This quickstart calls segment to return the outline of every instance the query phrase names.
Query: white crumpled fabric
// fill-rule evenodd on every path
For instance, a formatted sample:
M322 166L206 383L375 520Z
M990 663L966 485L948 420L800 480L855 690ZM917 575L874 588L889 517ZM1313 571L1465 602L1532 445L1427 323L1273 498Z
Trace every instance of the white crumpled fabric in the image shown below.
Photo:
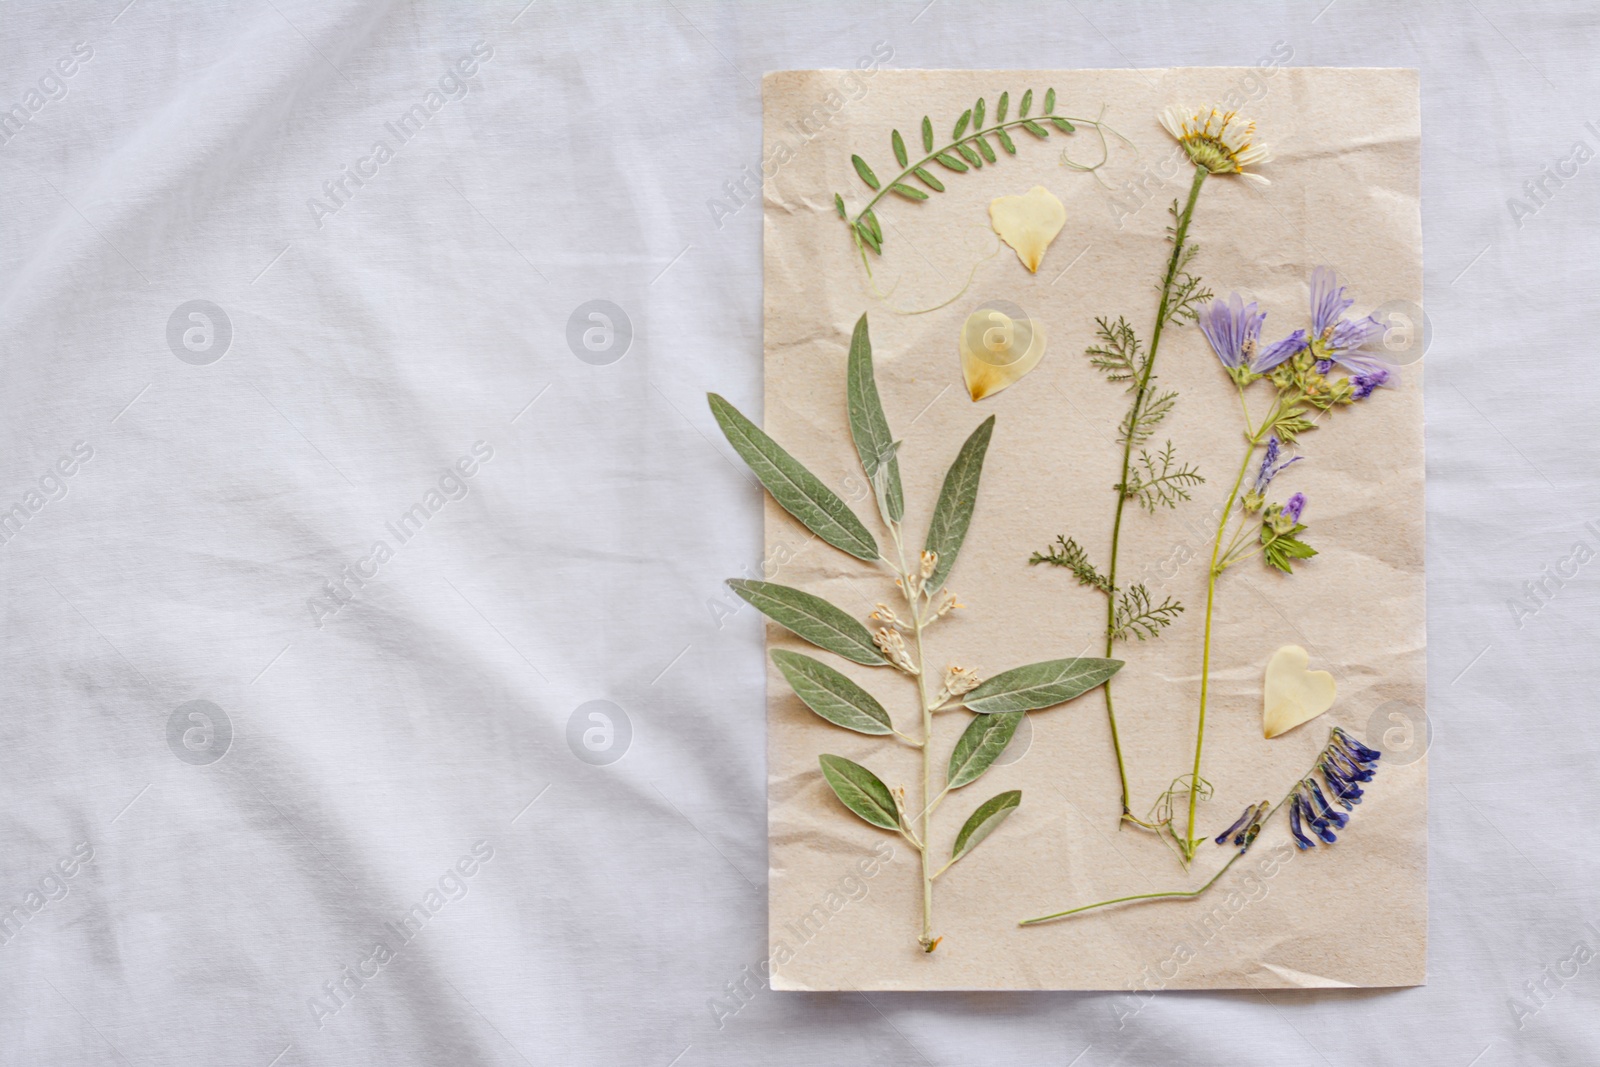
M1600 864L1588 842L1600 729L1591 713L1600 496L1589 453L1594 280L1597 16L1569 5L1177 4L853 5L167 3L5 4L0 68L0 318L7 365L0 436L6 714L0 727L0 1061L22 1065L779 1064L1577 1064L1596 1059ZM897 68L1245 65L1289 48L1293 65L1417 66L1422 82L1427 273L1432 787L1430 984L1402 992L960 995L772 993L750 977L767 945L762 625L719 582L761 568L759 492L717 436L702 395L713 388L754 414L761 392L759 79L764 70L853 66L865 56Z

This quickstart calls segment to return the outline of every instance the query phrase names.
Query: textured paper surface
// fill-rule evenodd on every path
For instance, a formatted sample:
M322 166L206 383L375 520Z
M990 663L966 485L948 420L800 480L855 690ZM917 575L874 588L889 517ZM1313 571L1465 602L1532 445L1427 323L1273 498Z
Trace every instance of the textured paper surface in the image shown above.
M777 73L765 77L764 160L784 159L765 179L765 428L877 526L848 437L843 374L851 325L867 311L885 410L901 446L908 535L919 546L943 473L965 436L989 413L998 415L974 522L950 582L968 608L930 635L930 658L992 673L1024 662L1098 652L1104 602L1061 570L1026 567L1029 554L1066 532L1105 561L1120 453L1112 441L1126 398L1086 363L1096 315L1124 315L1148 338L1172 199L1186 193L1188 174L1154 116L1162 105L1254 96L1247 109L1275 154L1266 191L1226 178L1206 182L1190 234L1201 249L1195 268L1220 295L1237 290L1269 312L1266 337L1307 325L1307 279L1317 264L1335 267L1362 314L1394 300L1421 303L1418 98L1415 72L1398 70L1197 68L1156 71ZM976 804L1005 788L1023 790L1021 809L973 854L936 883L935 931L946 939L932 957L917 948L920 879L914 850L844 811L818 774L817 754L830 751L861 762L916 797L921 763L913 749L839 730L810 714L769 664L769 930L780 989L1075 989L1396 986L1423 982L1426 927L1426 760L1384 766L1336 847L1295 853L1281 816L1208 897L1105 911L1039 928L1017 929L1015 920L1123 894L1198 887L1229 853L1207 844L1189 876L1154 837L1117 829L1117 777L1100 693L1033 715L1026 754L947 799L932 834L941 855ZM1304 492L1317 558L1292 577L1246 563L1220 579L1204 774L1217 786L1198 826L1215 834L1251 801L1282 796L1337 723L1374 744L1369 722L1386 708L1422 708L1425 684L1422 367L1413 364L1368 403L1336 411L1303 440L1306 457L1274 486ZM1122 573L1190 610L1158 640L1127 645L1115 695L1135 807L1141 814L1192 757L1209 537L1243 447L1237 400L1197 327L1168 331L1157 372L1182 398L1161 430L1209 477L1190 503L1152 517L1129 507L1123 528ZM1059 165L1062 147L1086 162L1100 155L1092 133L1018 140L1018 154L974 174L944 175L948 192L920 205L889 197L879 207L887 244L873 271L895 307L924 308L953 296L978 262L970 290L941 311L908 317L874 298L831 197L863 198L848 157L859 151L887 178L891 127L915 142L925 113L941 138L974 99L1054 86L1060 114L1103 118L1127 138L1097 179ZM959 383L957 327L985 299L1010 299L1046 324L1050 346L1038 370L1000 394L973 405ZM817 540L767 501L767 577L817 593L862 616L895 592L889 580ZM1330 713L1273 741L1261 738L1261 676L1271 652L1296 642L1338 680L1339 698ZM1042 183L1065 202L1069 220L1033 276L987 232L987 203ZM916 718L910 685L901 677L824 657L877 693L902 725ZM941 767L967 716L940 716L934 748ZM887 843L895 857L861 878L859 863ZM806 647L769 625L769 647Z

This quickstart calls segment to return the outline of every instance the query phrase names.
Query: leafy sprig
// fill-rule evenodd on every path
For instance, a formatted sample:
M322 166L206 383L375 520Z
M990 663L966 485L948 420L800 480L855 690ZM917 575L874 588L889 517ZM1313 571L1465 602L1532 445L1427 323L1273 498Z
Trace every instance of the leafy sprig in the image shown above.
M853 153L850 161L859 178L875 195L852 217L841 194L836 193L834 200L839 217L846 222L865 263L866 250L881 256L884 234L874 208L890 193L909 201L920 202L947 190L934 168L946 174L962 174L999 162L998 149L1011 156L1018 151L1012 131L1024 131L1039 140L1047 140L1053 131L1072 135L1079 124L1100 128L1099 120L1056 116L1056 92L1052 87L1045 92L1040 113L1032 114L1034 95L1032 88L1022 93L1015 116L1010 118L1011 93L1002 92L991 115L983 98L962 113L954 124L949 140L938 145L931 117L923 116L920 132L923 155L913 161L907 149L906 141L898 129L891 130L890 145L898 170L894 177L884 182L864 157Z
M1117 640L1125 640L1132 636L1142 641L1158 635L1160 631L1173 622L1184 610L1182 605L1168 597L1159 605L1155 605L1146 587L1140 582L1126 589L1118 599L1113 622L1113 637Z
M1006 790L977 805L957 832L947 860L939 865L934 857L932 814L949 793L973 783L995 763L1026 713L1062 704L1102 684L1122 666L1120 660L1080 657L1029 664L980 680L974 672L953 665L943 672L941 684L928 676L924 632L960 605L945 584L968 534L995 420L991 415L968 436L949 468L933 511L922 552L908 560L902 528L904 505L897 450L877 389L865 314L856 325L847 359L846 396L851 437L892 546L883 547L844 501L780 445L720 396L709 394L712 412L727 438L777 502L818 537L856 559L876 565L893 576L907 615L881 603L872 615L873 631L830 602L799 589L765 581L731 580L733 591L768 617L812 645L863 667L887 667L906 676L915 689L920 728L898 729L890 712L872 693L844 673L808 655L785 649L772 649L771 658L802 703L824 721L856 733L899 741L920 751L923 793L912 807L904 787L890 788L873 770L841 755L820 755L820 776L842 805L868 825L901 835L921 855L923 916L918 944L930 954L942 939L933 935L933 882L976 849L1021 804L1020 790ZM943 788L934 794L934 714L960 707L973 715L948 760Z
M1054 545L1048 548L1045 553L1034 552L1029 561L1030 566L1043 563L1067 569L1072 572L1081 585L1090 586L1106 593L1113 591L1109 579L1099 573L1088 559L1086 551L1072 539L1059 534Z
M1189 489L1206 481L1191 464L1177 462L1173 443L1169 439L1164 448L1153 456L1147 450L1141 450L1138 467L1130 473L1129 481L1121 486L1126 499L1137 499L1145 509L1153 514L1160 507L1174 508L1177 503L1191 499Z

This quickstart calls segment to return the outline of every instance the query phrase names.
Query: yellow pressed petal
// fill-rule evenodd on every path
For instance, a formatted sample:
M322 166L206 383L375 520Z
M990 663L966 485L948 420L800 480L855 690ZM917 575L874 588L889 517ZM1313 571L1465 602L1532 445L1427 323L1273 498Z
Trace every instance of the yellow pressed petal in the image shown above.
M1042 358L1046 346L1043 326L1013 305L986 304L968 317L961 329L959 348L964 379L971 399L977 401L1008 387L1036 367Z
M996 198L989 204L993 230L1016 251L1023 264L1032 272L1036 272L1045 252L1064 225L1066 214L1062 202L1046 188L1036 185L1027 194Z
M1279 648L1269 660L1265 675L1263 715L1263 731L1266 738L1276 737L1326 712L1335 701L1336 687L1332 675L1327 671L1308 671L1309 655L1303 647L1290 645Z

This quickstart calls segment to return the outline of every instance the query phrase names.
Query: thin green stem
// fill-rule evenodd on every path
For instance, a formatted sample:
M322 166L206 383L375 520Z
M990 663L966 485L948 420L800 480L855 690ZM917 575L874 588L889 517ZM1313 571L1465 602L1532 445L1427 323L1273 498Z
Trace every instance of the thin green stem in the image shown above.
M1172 250L1163 281L1161 298L1147 356L1137 384L1131 410L1128 417L1114 519L1107 578L1107 600L1105 656L1111 658L1116 639L1115 616L1117 570L1124 508L1128 498L1126 490L1131 467L1131 456L1139 413L1147 397L1164 326L1169 317L1172 288L1177 276L1188 229L1201 187L1208 173L1204 167L1197 166L1185 206L1177 219ZM1115 714L1111 679L1102 686L1120 782L1122 820L1148 825L1133 817L1130 806L1128 777Z
M1186 860L1192 860L1197 843L1194 832L1207 704L1214 600L1217 579L1221 571L1218 564L1227 525L1231 519L1241 486L1262 434L1272 422L1266 419L1251 437L1218 524L1208 574L1208 584L1204 628L1200 698L1194 758L1189 784L1189 802L1186 834L1180 845Z

